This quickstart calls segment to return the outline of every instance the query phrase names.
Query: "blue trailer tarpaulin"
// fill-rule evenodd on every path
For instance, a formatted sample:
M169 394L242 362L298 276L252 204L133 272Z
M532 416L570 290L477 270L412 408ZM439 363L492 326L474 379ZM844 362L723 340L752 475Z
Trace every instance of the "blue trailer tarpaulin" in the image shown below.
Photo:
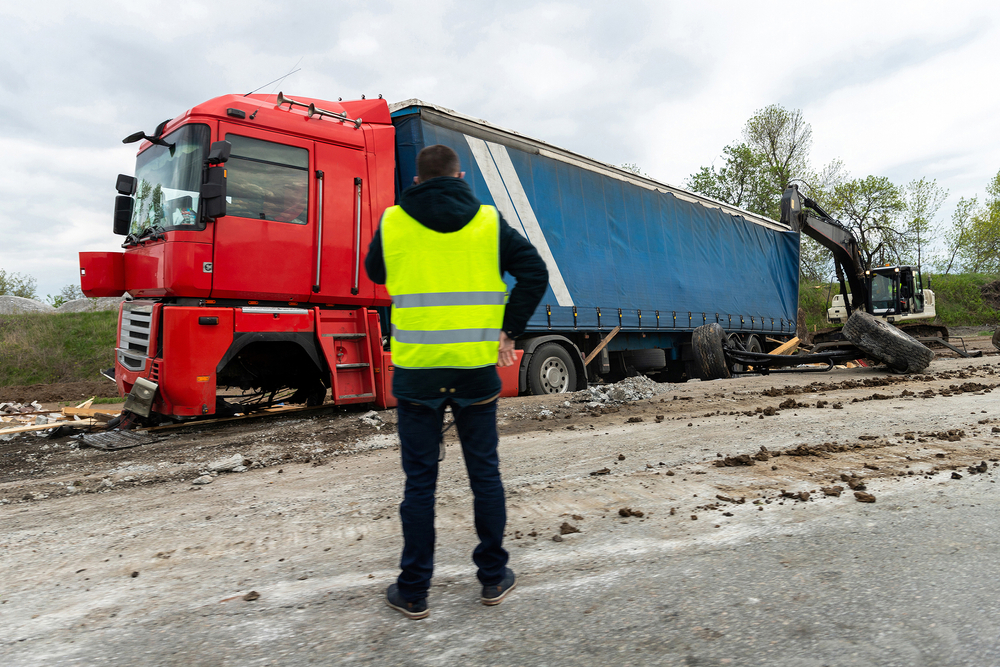
M718 321L728 330L794 332L798 301L799 234L780 228L779 224L750 216L687 193L633 182L610 167L597 168L574 156L535 148L526 141L507 138L490 127L481 131L472 123L442 122L439 114L421 113L422 107L412 106L393 113L397 136L398 190L408 187L415 173L416 154L426 145L445 144L457 151L470 186L481 201L497 206L508 222L535 244L550 270L550 283L542 302L530 320L528 330L598 328L609 328L621 323L624 330L690 330L706 322Z

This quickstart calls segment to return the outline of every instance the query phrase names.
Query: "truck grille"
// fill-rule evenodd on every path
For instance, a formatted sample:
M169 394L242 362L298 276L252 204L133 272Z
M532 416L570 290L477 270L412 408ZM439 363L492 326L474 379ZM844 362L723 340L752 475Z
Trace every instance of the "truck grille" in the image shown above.
M131 304L127 304L123 307L117 354L119 362L128 369L134 371L139 371L145 368L150 342L150 333L152 318L152 306Z

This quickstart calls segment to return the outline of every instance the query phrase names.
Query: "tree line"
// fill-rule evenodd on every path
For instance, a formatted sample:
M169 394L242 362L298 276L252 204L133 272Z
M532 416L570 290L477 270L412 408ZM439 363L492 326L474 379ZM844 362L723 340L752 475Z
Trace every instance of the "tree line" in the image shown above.
M949 193L933 179L920 177L900 185L883 176L869 175L862 178L851 178L840 160L835 160L819 169L814 169L809 158L813 132L800 110L789 110L776 103L755 112L743 127L742 140L723 148L720 165L703 166L688 178L685 186L694 191L758 214L779 220L781 195L788 184L798 184L799 190L850 229L858 241L866 268L888 264L914 264L946 274L950 272L1000 273L1000 172L987 185L985 198L960 199L949 224L935 220ZM802 236L800 269L803 279L826 280L834 273L831 253L808 237Z
M14 296L37 300L37 280L32 276L14 272L10 272L0 269L0 296ZM85 298L80 286L76 284L70 284L63 287L57 295L46 295L45 301L56 307L72 300Z

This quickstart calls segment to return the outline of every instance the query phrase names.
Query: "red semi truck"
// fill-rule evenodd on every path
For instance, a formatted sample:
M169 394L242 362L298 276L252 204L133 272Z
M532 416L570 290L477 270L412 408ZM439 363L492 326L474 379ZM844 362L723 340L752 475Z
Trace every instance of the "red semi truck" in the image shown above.
M216 390L237 387L252 400L393 406L391 357L386 345L390 299L384 287L367 280L362 261L383 212L413 180L418 149L438 142L458 150L471 189L482 202L496 205L508 222L536 246L550 273L546 293L517 342L519 363L500 370L504 395L577 391L596 379L615 380L638 373L673 382L700 375L691 338L695 329L715 322L724 328L729 345L755 352L794 335L798 284L798 233L789 226L599 162L491 124L414 100L390 106L382 99L331 102L279 95L218 96L160 124L150 135L138 131L124 141L141 141L134 176L119 175L113 230L126 238L121 252L80 252L81 286L87 296L129 296L120 309L114 376L130 419L187 419L231 410Z
M392 367L377 309L391 305L386 289L369 281L361 264L383 210L394 203L396 190L394 132L387 103L381 99L337 103L259 95L231 95L210 100L159 126L153 134L136 133L125 142L141 141L135 176L118 176L114 232L126 235L123 252L80 252L81 286L87 296L131 296L120 308L114 377L121 395L130 397L125 409L141 416L187 418L217 413L217 387L236 387L266 395L290 388L296 391L289 402L320 404L329 390L335 404L372 403L383 408L396 405L391 392ZM517 395L517 368L501 370L505 395Z

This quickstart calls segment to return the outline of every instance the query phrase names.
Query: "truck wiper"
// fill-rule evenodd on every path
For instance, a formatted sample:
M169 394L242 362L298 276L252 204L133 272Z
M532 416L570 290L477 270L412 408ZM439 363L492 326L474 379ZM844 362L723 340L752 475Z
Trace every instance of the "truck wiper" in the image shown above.
M142 231L136 239L136 243L146 238L151 236L153 240L159 240L163 238L166 230L158 224L153 224Z

